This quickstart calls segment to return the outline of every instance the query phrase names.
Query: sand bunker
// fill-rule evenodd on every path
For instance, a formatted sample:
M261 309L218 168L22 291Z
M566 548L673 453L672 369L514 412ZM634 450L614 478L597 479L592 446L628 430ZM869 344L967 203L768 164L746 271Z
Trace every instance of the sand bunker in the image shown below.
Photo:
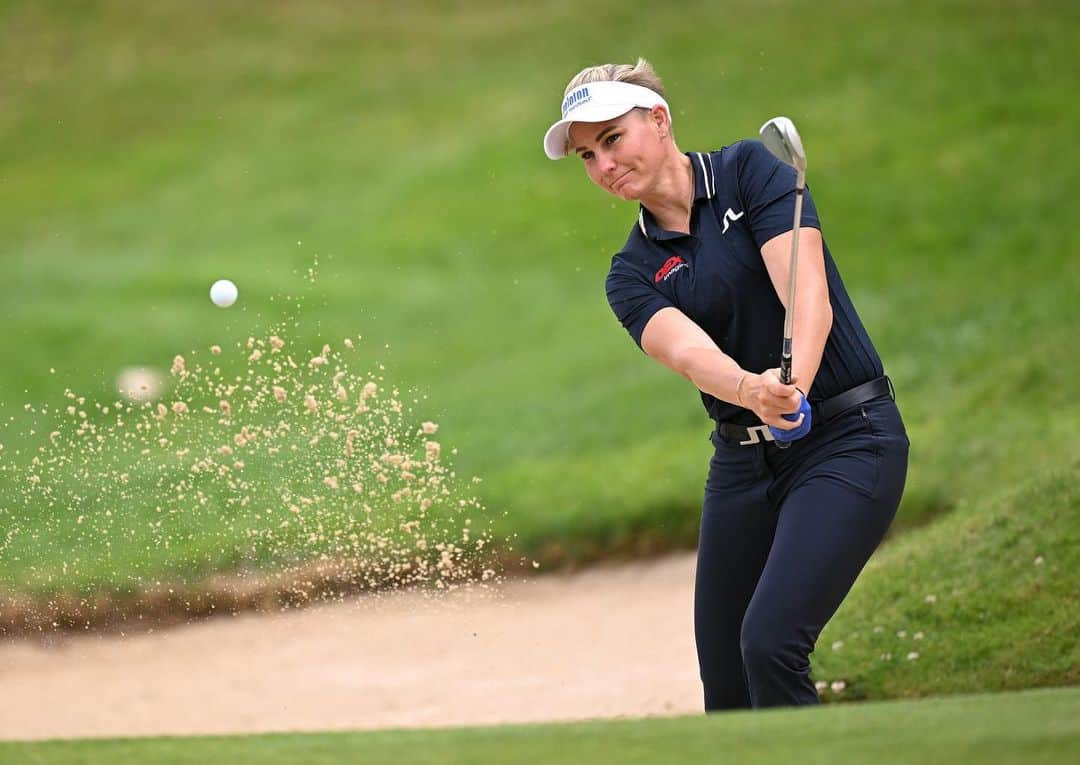
M609 717L695 713L702 710L692 631L693 556L685 554L644 563L600 566L574 575L554 574L506 583L496 590L460 590L433 598L418 592L397 592L278 614L223 617L148 634L49 636L47 644L26 640L0 643L0 739L24 739L473 725Z

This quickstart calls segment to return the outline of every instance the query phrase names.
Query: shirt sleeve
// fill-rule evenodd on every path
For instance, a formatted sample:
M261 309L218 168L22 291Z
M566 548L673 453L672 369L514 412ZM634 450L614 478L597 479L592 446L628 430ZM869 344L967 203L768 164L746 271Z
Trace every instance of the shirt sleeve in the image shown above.
M637 345L641 348L641 338L645 327L654 314L665 307L673 307L672 303L662 294L642 275L614 260L606 281L606 291L609 304L612 310Z
M759 249L768 241L774 237L792 230L794 212L796 171L772 155L761 141L754 140L741 141L737 165L739 193L749 217L749 223L755 242ZM815 205L807 187L804 193L801 221L802 226L821 228Z

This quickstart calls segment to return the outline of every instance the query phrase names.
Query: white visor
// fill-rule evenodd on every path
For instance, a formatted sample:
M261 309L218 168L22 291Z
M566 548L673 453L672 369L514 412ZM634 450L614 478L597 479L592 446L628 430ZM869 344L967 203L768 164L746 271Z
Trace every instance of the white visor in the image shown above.
M555 160L566 157L569 152L568 131L572 122L603 122L620 116L637 107L646 108L661 105L667 110L670 120L670 109L663 97L648 88L624 82L610 81L586 83L572 91L562 101L562 117L549 128L544 139L544 149L549 158Z

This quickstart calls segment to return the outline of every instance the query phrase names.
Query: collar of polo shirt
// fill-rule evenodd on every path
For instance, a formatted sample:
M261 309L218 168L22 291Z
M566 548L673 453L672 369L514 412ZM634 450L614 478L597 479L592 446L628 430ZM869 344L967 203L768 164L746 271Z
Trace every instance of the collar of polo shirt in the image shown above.
M545 134L544 145L546 155L553 160L564 158L569 154L569 129L572 122L603 122L620 116L635 108L650 108L661 104L667 111L670 119L670 109L664 98L651 89L625 82L609 81L598 81L584 84L574 89L564 97L561 108L562 118L554 123Z

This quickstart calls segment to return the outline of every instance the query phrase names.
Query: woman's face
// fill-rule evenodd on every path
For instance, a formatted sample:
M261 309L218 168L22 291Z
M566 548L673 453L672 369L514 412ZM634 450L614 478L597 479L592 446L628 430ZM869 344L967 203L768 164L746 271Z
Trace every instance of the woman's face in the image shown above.
M617 118L601 123L572 122L569 132L570 146L583 162L590 180L605 190L623 199L638 200L651 186L655 175L663 160L665 151L662 136L666 135L666 115L660 107L650 111L635 109Z

